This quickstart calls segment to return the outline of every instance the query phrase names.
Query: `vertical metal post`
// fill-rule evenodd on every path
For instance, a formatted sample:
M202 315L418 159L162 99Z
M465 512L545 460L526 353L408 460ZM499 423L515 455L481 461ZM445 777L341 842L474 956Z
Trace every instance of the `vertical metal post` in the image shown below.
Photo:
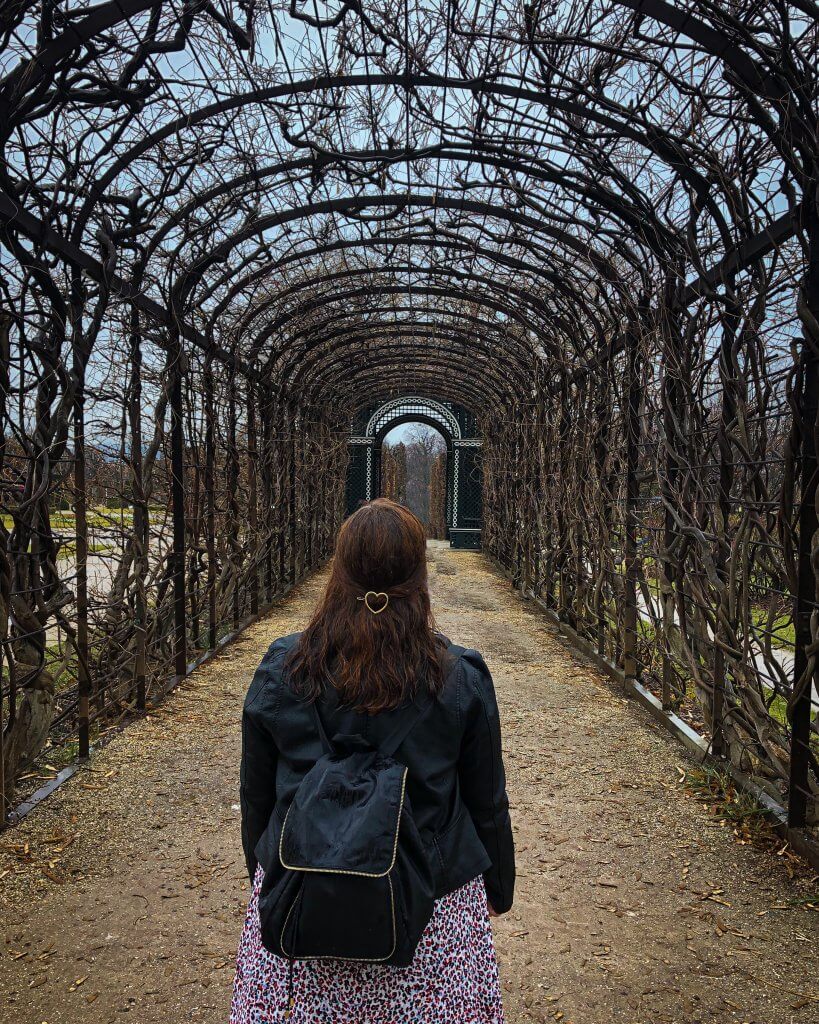
M172 477L171 498L173 522L173 542L172 561L174 608L174 669L177 681L183 678L187 671L186 588L185 578L186 532L184 497L184 433L183 410L183 356L178 332L172 327L169 339L169 350L172 356L169 367L171 376L170 392L171 448L171 467Z
M288 436L288 522L289 544L289 580L291 584L295 583L298 577L297 546L297 501L296 490L297 478L296 459L297 453L295 423L295 417L292 409L288 406L287 424Z
M511 468L512 474L510 502L511 506L511 515L509 521L511 529L507 536L508 552L507 559L512 569L512 582L515 588L520 588L522 579L518 522L520 515L520 485L521 479L520 454L520 433L519 424L520 416L519 412L512 420L513 446Z
M205 412L205 462L204 481L206 508L205 513L208 609L208 650L215 650L218 638L216 554L216 508L215 485L215 425L213 369L211 359L207 357L204 368Z
M576 515L575 537L576 551L574 560L573 609L570 621L574 629L582 636L588 635L585 625L584 617L585 599L586 588L584 583L585 571L585 560L584 555L585 539L582 497L579 493ZM577 396L577 400L573 403L578 423L576 434L585 439L586 431L586 414L585 397ZM577 477L577 486L582 492L583 482L578 472ZM573 459L576 466L577 454L577 448Z
M265 599L267 606L272 603L274 595L273 572L273 554L272 547L273 535L271 518L274 507L272 447L272 421L270 403L264 400L260 408L262 423L262 482L265 529L264 527L265 543L264 559L265 565Z
M247 388L248 490L248 521L252 556L249 581L250 593L250 614L257 615L259 611L259 568L261 547L259 543L257 495L258 487L258 463L256 409L256 398L253 384L249 379L246 383Z
M808 649L814 646L819 627L818 585L814 565L819 557L817 527L817 477L819 470L817 463L817 415L819 411L819 338L815 326L819 321L819 204L815 197L808 197L804 206L809 249L808 267L800 285L803 327L803 341L800 358L797 416L801 443L800 458L801 491L798 517L797 588L795 598L795 651L793 675L793 694L790 704L791 737L788 820L791 827L802 827L806 824L810 766L813 756L810 747L812 690L818 679L816 654L808 655Z
M279 590L283 589L288 578L287 537L289 530L289 494L288 490L289 474L289 456L288 409L279 402L277 415L276 436L276 480L277 498L276 503L278 555L278 576Z
M545 497L540 506L546 510L543 528L543 546L545 550L545 563L540 570L540 592L548 607L553 610L556 606L554 575L554 550L555 544L553 511L555 506L553 493L554 477L552 458L553 454L553 446L548 444L544 436L547 422L544 417L545 401L543 382L538 377L537 395L536 400L538 404L539 420L537 447L539 470L540 488Z
M606 657L606 636L607 626L605 612L605 598L606 582L605 575L606 561L609 556L612 518L611 491L606 485L606 464L609 454L612 395L611 390L611 378L608 370L611 359L610 345L603 362L606 372L599 372L597 382L597 396L595 414L596 431L595 442L595 455L599 488L606 491L606 500L603 506L603 519L599 555L599 582L595 596L595 609L597 652L600 657Z
M739 309L734 295L735 275L730 275L725 282L726 294L719 359L719 366L722 395L720 422L718 434L719 463L718 510L720 521L716 539L715 566L720 585L716 609L715 641L711 703L712 752L719 757L725 755L724 716L725 670L725 652L721 640L724 634L724 622L729 616L727 566L731 529L730 520L732 487L734 474L732 453L729 432L735 420L737 405L732 359L739 319Z
M228 431L227 472L229 522L228 526L230 557L233 581L232 602L232 629L238 630L241 619L240 590L240 571L238 525L238 506L239 468L237 446L237 417L235 368L232 363L228 370Z
M5 644L8 636L9 608L7 597L11 589L11 567L7 555L8 532L5 526L0 523L0 682L3 678L3 671ZM10 314L0 311L0 423L5 423L8 399L10 392L10 341L11 319ZM9 806L6 796L5 761L4 745L5 733L5 724L3 690L4 686L0 685L0 830L6 825ZM0 429L0 474L5 467L6 446L7 442L5 431ZM13 665L9 664L9 683L13 680ZM13 699L10 692L9 702Z
M530 486L522 488L525 511L520 520L526 523L526 528L520 532L522 569L521 574L521 586L524 593L531 591L534 575L535 503L532 496L536 493ZM525 415L521 422L523 456L527 465L526 472L530 480L532 479L533 451L532 441L534 430L534 406L527 401ZM467 474L464 470L462 494L466 493L466 482Z
M74 363L77 385L73 408L74 482L76 585L76 641L78 696L78 726L79 758L88 758L90 751L90 694L91 684L89 667L88 596L87 560L88 554L86 481L85 466L84 381L85 373L83 363L75 351Z
M641 380L640 337L641 324L636 317L627 327L625 340L626 360L626 399L624 411L625 442L626 448L625 473L624 559L625 563L623 631L622 651L623 655L623 670L627 681L634 681L638 676L636 654L638 616L637 593L637 510L639 498L639 485L637 475L641 427L640 420Z
M559 440L558 438L561 501L565 500L566 484L571 472L568 457L568 438L570 426L568 383L566 372L561 374L560 395ZM565 529L557 534L558 554L556 568L559 583L558 616L566 622L571 622L572 597L567 564L567 541ZM564 504L563 513L567 510Z
M669 636L674 627L674 595L676 568L673 552L677 534L675 522L669 508L675 501L675 489L679 476L679 462L675 447L680 411L681 385L680 374L682 368L678 326L675 321L679 314L676 304L677 278L669 274L667 279L663 304L661 309L664 371L662 393L663 434L665 445L665 472L661 485L666 501L664 517L662 556L662 573L664 577L660 597L664 636L661 655L662 663L662 707L670 710L673 675L673 668ZM684 284L684 277L680 271L680 279Z
M314 469L304 473L299 486L302 510L301 519L302 528L301 541L302 558L301 569L302 573L308 571L313 566L313 543L314 500L313 477ZM310 465L308 450L308 435L303 414L300 442L302 454L302 466ZM307 409L312 407L307 403Z
M0 832L4 829L7 823L8 811L8 802L6 796L5 763L4 743L5 739L5 725L4 702L2 688L0 688ZM0 597L0 613L5 621L0 626L0 640L5 640L6 636L7 609L4 601ZM4 651L4 645L0 642L0 679L3 679Z
M382 466L382 462L383 442L373 445L371 456L371 464L372 468L371 473L372 486L371 497L376 498L382 495L383 491Z
M147 604L145 592L145 582L148 570L149 520L144 491L141 417L142 413L142 355L139 310L133 305L130 312L130 349L131 381L129 411L131 442L130 463L132 482L132 507L134 534L135 601L134 606L134 684L137 710L144 710L146 706L146 672ZM135 283L141 283L142 274L135 276Z
M535 496L542 496L543 481L543 403L540 391L540 379L539 374L536 379L533 418L533 443L531 447L533 472L532 486ZM543 525L540 512L541 505L536 501L533 506L534 521L532 525L533 546L532 565L533 589L536 596L541 596L543 578L541 560Z
M318 507L319 513L317 521L317 560L322 561L327 557L327 540L333 517L333 509L330 496L328 494L328 479L329 473L323 465L319 477L319 490ZM322 449L325 451L331 448L333 441L332 436L324 436Z

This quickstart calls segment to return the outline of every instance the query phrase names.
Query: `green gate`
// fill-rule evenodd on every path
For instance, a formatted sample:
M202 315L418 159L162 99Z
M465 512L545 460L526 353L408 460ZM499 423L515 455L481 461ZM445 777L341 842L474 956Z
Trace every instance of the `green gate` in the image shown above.
M481 457L482 440L477 435L477 426L474 415L458 404L417 397L405 397L388 401L362 409L351 424L349 444L350 452L346 490L347 513L354 511L360 503L381 495L381 453L384 436L395 427L406 422L421 422L433 427L443 435L447 448L447 475L445 521L451 547L477 549L481 546L482 490Z

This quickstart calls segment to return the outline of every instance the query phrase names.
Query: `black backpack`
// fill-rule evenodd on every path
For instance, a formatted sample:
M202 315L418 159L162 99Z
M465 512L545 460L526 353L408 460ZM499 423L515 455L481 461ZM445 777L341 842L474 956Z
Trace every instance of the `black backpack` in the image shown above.
M258 902L262 941L267 950L292 960L333 958L408 967L433 910L433 882L431 866L414 820L406 787L408 769L391 756L432 703L431 699L423 708L413 707L410 720L376 749L361 735L337 735L329 742L315 702L312 706L324 753L302 779L283 821L275 811L270 826L278 856L265 874Z

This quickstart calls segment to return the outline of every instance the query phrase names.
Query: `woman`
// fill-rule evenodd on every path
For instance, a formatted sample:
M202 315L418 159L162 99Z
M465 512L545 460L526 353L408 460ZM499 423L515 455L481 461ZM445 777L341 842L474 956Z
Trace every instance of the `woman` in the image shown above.
M505 784L497 706L491 676L480 654L454 645L434 631L427 584L425 529L405 507L379 498L356 511L341 527L327 589L306 631L275 641L254 676L244 707L241 779L242 839L253 891L239 951L230 1024L267 1024L287 1020L292 1024L502 1024L503 1014L489 918L509 911L513 899L514 851ZM406 789L433 873L435 909L408 968L337 960L287 960L268 952L261 944L258 903L265 871L278 864L279 849L271 835L284 817L299 784L323 752L320 726L326 735L362 735L374 748L389 736L404 735L393 757L408 769Z

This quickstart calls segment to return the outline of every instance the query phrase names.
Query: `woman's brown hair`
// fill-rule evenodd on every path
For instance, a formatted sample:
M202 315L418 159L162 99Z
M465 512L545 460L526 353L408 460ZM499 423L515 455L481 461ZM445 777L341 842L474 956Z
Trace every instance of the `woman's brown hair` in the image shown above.
M416 696L420 689L436 692L443 686L445 643L435 632L427 583L426 538L423 524L407 508L381 497L359 508L344 522L338 534L331 574L323 597L288 661L294 688L314 700L328 685L335 688L343 704L373 713L390 709Z

